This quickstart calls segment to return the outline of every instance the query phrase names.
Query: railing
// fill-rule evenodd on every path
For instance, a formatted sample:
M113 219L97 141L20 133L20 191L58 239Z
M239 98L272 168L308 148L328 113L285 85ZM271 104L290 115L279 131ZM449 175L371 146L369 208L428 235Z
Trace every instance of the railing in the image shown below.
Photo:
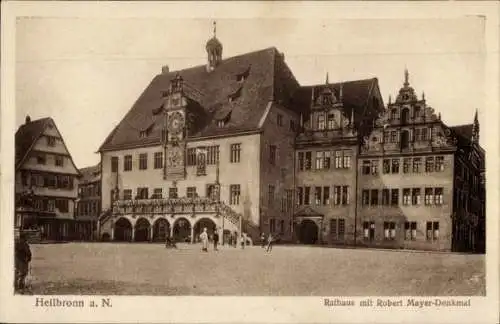
M113 206L113 214L125 214L129 213L133 214L138 213L148 213L152 214L159 213L210 213L217 212L217 202L209 198L170 198L166 199L146 199L124 200L116 201Z

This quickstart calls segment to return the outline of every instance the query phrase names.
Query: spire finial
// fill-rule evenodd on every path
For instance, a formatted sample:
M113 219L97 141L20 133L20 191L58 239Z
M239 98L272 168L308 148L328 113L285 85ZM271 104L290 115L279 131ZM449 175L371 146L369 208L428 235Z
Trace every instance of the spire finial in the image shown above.
M339 96L339 100L342 101L343 97L343 83L340 83Z
M408 86L409 84L409 73L407 68L405 67L404 75L405 79L404 86Z
M392 97L389 93L388 104L391 104L392 102Z
M423 90L422 95L422 100L425 100L425 93Z
M478 118L478 109L476 108L473 125L472 132L472 141L476 143L479 143L479 134L480 128Z
M329 83L329 75L327 71L326 74L326 79L325 84L328 85Z
M216 37L216 21L214 21L213 24L213 36Z

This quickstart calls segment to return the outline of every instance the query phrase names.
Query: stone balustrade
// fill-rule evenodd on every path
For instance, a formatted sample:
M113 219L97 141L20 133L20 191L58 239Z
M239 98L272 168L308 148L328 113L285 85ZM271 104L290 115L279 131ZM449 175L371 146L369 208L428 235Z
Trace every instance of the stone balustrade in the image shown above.
M165 199L147 199L125 200L119 200L114 203L113 208L113 214L145 214L143 213L152 214L159 213L160 214L168 213L172 214L179 213L216 213L218 204L215 200L208 198L167 198Z

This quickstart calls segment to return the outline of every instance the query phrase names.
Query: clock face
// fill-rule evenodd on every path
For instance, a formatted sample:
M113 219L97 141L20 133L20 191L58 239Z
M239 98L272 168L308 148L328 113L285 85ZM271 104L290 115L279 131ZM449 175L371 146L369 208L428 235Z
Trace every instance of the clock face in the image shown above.
M184 117L180 112L176 112L169 116L168 129L171 134L176 135L182 132L182 131L184 124Z

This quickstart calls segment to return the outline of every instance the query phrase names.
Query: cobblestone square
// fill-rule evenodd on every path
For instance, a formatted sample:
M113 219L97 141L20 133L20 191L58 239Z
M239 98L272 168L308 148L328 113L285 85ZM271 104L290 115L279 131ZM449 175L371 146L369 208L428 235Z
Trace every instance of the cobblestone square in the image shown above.
M33 257L29 293L36 294L160 295L206 295L279 296L307 296L422 295L469 295L485 295L484 255L473 255L427 252L356 249L343 249L305 246L275 246L270 254L256 245L243 249L224 246L217 252L210 249L208 253L202 253L199 245L180 244L178 250L168 249L160 244L69 243L32 245Z

